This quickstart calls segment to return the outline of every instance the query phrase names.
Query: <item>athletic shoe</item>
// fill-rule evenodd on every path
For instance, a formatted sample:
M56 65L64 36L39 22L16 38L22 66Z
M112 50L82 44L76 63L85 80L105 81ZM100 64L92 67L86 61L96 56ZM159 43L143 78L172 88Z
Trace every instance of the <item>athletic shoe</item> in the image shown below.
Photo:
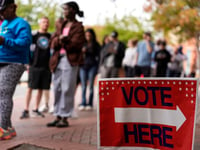
M45 113L49 111L49 107L48 106L44 104L45 105L43 105L39 108L39 112L45 112Z
M49 127L56 127L57 125L61 120L58 119L54 120L54 121L47 124L46 126Z
M32 110L33 116L36 117L38 116L44 118L46 116L37 110Z
M63 120L59 121L56 125L56 127L61 128L68 127L69 125L68 121L66 120Z
M11 137L15 137L17 135L15 130L12 126L12 128L8 128L8 132L10 133Z
M84 111L85 110L85 106L81 105L78 107L79 112L80 111Z
M49 113L52 114L54 113L54 106L53 106L49 109Z
M86 108L84 109L89 111L93 109L93 107L89 105L85 107Z
M29 118L29 111L25 110L22 112L21 118L20 116L20 119L24 119Z
M0 127L0 140L8 140L12 138L9 131L5 130L4 129Z

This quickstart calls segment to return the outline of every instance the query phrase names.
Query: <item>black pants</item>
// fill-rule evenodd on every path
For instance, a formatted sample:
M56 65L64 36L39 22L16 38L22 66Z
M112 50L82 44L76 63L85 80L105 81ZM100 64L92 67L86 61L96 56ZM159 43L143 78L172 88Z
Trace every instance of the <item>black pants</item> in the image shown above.
M150 69L151 71L150 66L137 66L135 67L136 73L136 77L140 77L142 75L145 77L150 77Z
M124 68L125 72L125 76L128 77L134 77L135 75L135 67L125 66Z

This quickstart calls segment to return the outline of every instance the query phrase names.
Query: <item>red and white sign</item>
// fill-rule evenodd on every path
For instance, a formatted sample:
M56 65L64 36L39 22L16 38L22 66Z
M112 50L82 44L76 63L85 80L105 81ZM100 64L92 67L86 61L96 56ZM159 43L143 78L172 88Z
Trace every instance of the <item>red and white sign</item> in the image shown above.
M147 79L105 79L99 80L99 96L98 119L98 148L105 148L113 147L124 148L128 148L146 150L158 149L165 150L189 150L193 149L194 138L197 95L197 79Z

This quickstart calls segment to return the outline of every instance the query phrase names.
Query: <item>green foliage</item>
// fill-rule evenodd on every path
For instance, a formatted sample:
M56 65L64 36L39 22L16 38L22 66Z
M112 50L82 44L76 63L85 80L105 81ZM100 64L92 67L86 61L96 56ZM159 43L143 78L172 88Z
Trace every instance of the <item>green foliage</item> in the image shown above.
M58 18L61 13L61 10L59 9L59 5L57 1L47 0L44 1L40 0L27 0L25 3L24 0L16 0L16 2L18 6L17 11L17 15L26 19L30 24L32 28L32 30L38 29L38 21L42 16L46 16L49 18L50 22L50 24L49 31L52 32L54 31L54 25L56 18Z
M172 32L179 36L179 39L182 40L197 36L197 34L200 30L200 1L198 0L158 0L155 1L158 2L155 6L155 11L153 11L152 19L154 22L154 28L157 30L163 30L166 34L170 32Z
M101 37L102 37L106 34L110 34L111 32L115 30L116 31L119 33L119 39L125 43L130 39L141 39L144 31L142 24L137 18L131 15L127 15L122 18L123 19L118 19L116 18L118 17L114 16L113 20L109 20L107 19L106 23L101 33Z

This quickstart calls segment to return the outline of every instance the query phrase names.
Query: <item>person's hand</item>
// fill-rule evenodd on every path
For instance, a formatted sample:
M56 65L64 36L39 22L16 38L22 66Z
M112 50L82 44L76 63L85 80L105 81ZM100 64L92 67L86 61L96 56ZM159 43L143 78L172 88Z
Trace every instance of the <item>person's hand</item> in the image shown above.
M60 37L56 37L52 40L51 47L55 50L60 50L61 46L61 42L59 38Z
M59 38L62 43L66 43L68 40L68 36L60 35Z
M4 41L4 37L0 36L0 45L3 45Z
M87 50L86 46L85 45L82 49L82 53L83 51L85 53Z
M148 43L151 39L151 37L150 36L146 36L146 40Z

